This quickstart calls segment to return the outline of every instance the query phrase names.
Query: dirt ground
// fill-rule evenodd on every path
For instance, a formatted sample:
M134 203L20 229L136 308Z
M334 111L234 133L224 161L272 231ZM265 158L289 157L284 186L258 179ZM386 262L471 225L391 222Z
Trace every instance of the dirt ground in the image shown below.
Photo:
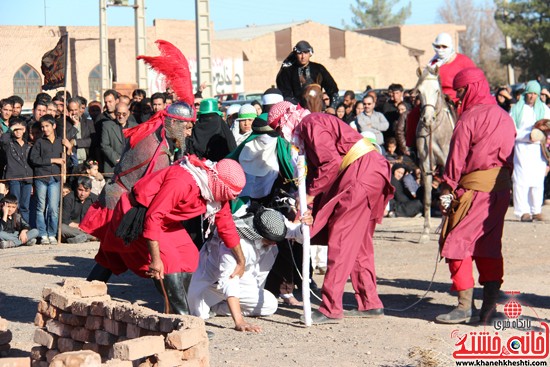
M448 270L444 262L440 262L432 284L431 280L436 262L437 250L436 234L429 244L421 245L416 243L421 231L422 218L411 219L396 218L384 220L375 233L375 251L379 294L386 308L386 316L379 319L344 319L340 324L305 327L298 322L302 309L281 306L275 315L265 318L249 319L264 328L260 334L239 333L233 330L231 318L217 317L207 321L207 328L216 334L210 345L210 361L213 366L452 366L456 340L450 335L463 334L481 327L463 325L459 326L440 325L433 322L436 315L451 310L457 299L448 293L450 284ZM10 321L14 337L10 356L28 356L33 343L32 338L34 330L33 320L43 287L62 283L63 279L85 277L91 269L98 242L78 245L39 246L0 250L0 270L3 274L0 286L0 315ZM504 232L505 280L503 290L521 291L518 299L532 319L550 320L550 279L549 275L550 252L550 227L548 223L522 223L516 220L509 209ZM150 281L129 273L110 279L109 292L113 298L135 302L157 310L162 310L161 299ZM351 286L348 282L344 302L350 309L355 303ZM401 311L420 299L430 286L430 291L417 305L405 311ZM477 306L481 307L481 290L478 286L475 293ZM545 206L542 212L550 219L550 206ZM322 275L314 275L318 284L322 285ZM313 307L317 307L318 301L312 299ZM506 302L504 294L500 302Z

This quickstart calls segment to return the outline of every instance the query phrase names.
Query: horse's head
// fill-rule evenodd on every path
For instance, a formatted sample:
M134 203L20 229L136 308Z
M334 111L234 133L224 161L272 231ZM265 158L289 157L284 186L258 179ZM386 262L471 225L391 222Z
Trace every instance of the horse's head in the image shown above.
M322 87L318 84L313 83L305 87L302 93L302 96L300 104L305 108L313 112L322 112L324 107L323 94Z
M417 74L419 78L415 90L419 93L421 101L421 122L426 126L432 126L437 117L438 110L441 109L441 105L440 101L442 97L442 92L439 79L439 68L437 67L434 69L427 67L422 71L418 67Z

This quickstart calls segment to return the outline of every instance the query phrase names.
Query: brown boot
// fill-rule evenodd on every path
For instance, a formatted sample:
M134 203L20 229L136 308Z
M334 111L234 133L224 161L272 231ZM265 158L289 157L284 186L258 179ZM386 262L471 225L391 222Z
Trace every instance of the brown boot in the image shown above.
M482 307L480 313L480 322L485 324L490 322L494 316L496 309L496 305L499 295L501 285L501 281L493 281L491 282L485 282L483 290L483 302Z
M477 322L479 319L479 317L474 315L475 308L473 304L473 288L472 288L458 292L458 306L449 313L436 316L436 321L441 323L450 324L468 323Z

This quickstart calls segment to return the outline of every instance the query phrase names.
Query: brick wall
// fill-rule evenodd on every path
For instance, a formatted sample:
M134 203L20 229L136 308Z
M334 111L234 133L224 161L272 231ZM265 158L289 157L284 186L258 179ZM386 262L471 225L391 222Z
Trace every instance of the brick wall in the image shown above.
M80 366L139 367L209 366L208 341L203 320L198 317L161 314L147 308L126 302L113 301L107 293L107 287L105 283L95 281L91 282L70 280L61 287L44 288L42 298L38 305L35 320L36 328L33 341L38 345L32 348L30 360L26 358L27 364L18 364L13 367L57 367ZM12 364L6 365L0 359L0 367L8 367Z

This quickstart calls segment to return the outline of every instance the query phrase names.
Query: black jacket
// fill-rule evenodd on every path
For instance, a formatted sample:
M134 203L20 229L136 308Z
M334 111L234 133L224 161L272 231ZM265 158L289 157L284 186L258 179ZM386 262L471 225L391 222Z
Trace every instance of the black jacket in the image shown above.
M83 218L92 204L97 201L97 197L95 194L91 194L82 204L79 200L76 192L72 192L63 198L63 204L62 223L67 225L72 222L76 223L80 223Z
M20 181L24 182L32 183L33 170L28 160L31 147L24 138L24 144L21 146L11 134L5 133L0 139L0 143L2 147L3 154L5 155L6 165L5 167L4 178L10 179L19 178L28 178Z
M9 233L20 232L23 230L30 230L31 228L24 220L19 213L15 213L10 220L9 216L7 221L4 221L2 217L0 217L0 231Z
M313 62L309 62L307 68L309 68L309 74L311 79L310 83L302 85L300 81L299 70L300 66L295 63L289 66L282 66L277 76L276 80L277 88L282 92L284 99L297 103L300 101L303 88L308 84L315 83L320 85L331 98L335 98L338 93L338 87L332 76L322 64Z
M56 137L53 143L46 137L43 137L37 140L37 141L30 151L29 160L34 169L34 176L48 176L52 175L56 181L60 181L61 170L61 166L50 162L52 158L61 158L63 149L61 138ZM47 182L50 177L42 177L35 179Z

